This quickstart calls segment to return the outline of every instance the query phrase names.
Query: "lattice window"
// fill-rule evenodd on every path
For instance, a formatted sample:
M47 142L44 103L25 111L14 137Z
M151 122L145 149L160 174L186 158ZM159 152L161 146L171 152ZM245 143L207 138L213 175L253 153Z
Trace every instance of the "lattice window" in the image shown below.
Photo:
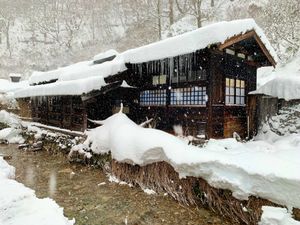
M171 92L171 105L205 105L206 103L207 98L206 91L206 87L190 87L186 88L180 88L172 89Z
M155 106L166 105L166 98L167 100L166 90L164 89L161 89L157 90L150 90L142 91L140 94L140 105L143 106Z
M225 103L228 105L245 105L245 82L244 80L236 79L232 79L226 78L226 96Z

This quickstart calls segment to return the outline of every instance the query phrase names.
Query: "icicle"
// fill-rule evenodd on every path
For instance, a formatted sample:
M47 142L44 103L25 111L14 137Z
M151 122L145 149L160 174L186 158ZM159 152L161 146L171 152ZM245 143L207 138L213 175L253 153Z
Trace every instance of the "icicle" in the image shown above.
M102 120L93 120L89 119L87 120L95 124L100 125L104 125L104 121Z
M145 127L154 120L152 119L154 118L148 119L147 117L147 120L139 125L141 127Z
M123 111L123 103L121 103L120 108L119 114L120 112L122 115Z

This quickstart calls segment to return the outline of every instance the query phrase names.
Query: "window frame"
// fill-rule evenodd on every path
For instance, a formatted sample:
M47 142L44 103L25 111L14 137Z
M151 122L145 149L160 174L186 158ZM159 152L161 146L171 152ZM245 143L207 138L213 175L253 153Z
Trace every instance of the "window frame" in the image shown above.
M226 77L225 80L225 105L228 106L240 106L245 107L246 105L246 81L242 79L236 78L232 78Z
M139 101L139 105L142 107L156 106L158 107L167 105L167 90L165 89L150 89L152 90L147 89L147 90L140 91Z
M185 107L206 107L207 103L207 87L205 86L191 86L187 87L183 87L173 88L170 91L170 107L174 107L178 106ZM178 98L178 95L180 95L180 98Z

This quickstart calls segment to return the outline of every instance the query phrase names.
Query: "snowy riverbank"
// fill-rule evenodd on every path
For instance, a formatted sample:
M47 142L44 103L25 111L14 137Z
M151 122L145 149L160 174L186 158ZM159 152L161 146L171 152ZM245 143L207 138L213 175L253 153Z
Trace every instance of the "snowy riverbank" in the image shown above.
M98 121L98 123L103 125L86 132L87 138L83 144L76 145L72 148L71 153L77 152L84 155L88 158L94 157L92 155L111 153L113 159L121 163L144 166L156 162L160 162L164 161L171 165L179 174L183 178L189 176L202 178L208 182L212 187L231 190L234 197L240 200L247 200L249 196L256 196L284 206L291 210L293 208L300 208L300 176L298 172L300 169L300 134L296 132L282 136L275 134L266 126L254 140L244 143L233 139L211 140L202 148L194 146L188 145L182 140L174 136L158 130L147 128L143 128L132 121L124 114L120 112L103 121ZM24 123L12 115L2 111L0 117L15 128L18 123L26 125L31 132L37 132L36 135L40 135L42 129L33 129L29 122ZM273 221L268 212L262 219L261 225L266 225L273 224L268 221ZM291 215L286 212L284 218L288 218L292 221ZM286 224L281 222L277 224Z
M37 198L33 190L26 187L22 184L14 180L15 169L0 157L0 224L4 225L72 225L75 223L75 220L70 220L63 215L63 209L56 204L52 199L48 198L41 199Z

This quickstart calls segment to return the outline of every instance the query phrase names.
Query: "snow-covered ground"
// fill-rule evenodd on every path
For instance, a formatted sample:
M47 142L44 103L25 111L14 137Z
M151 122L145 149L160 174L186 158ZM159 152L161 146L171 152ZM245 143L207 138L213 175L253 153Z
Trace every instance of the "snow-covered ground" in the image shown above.
M34 191L26 187L22 184L14 180L15 169L0 157L0 224L3 225L67 225L73 225L75 222L75 220L70 220L64 216L63 209L56 204L53 200L48 198L40 199L36 197Z
M24 143L25 140L24 139L21 135L21 120L15 115L11 113L9 113L3 110L1 110L0 113L0 123L5 124L10 127L5 128L0 130L0 142L6 142L12 144L20 144Z

